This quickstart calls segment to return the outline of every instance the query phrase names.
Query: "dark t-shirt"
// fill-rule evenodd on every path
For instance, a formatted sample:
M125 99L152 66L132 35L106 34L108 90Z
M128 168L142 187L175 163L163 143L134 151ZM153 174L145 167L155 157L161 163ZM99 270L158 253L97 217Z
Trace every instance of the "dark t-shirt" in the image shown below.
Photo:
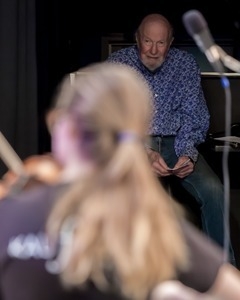
M51 208L59 193L63 191L64 187L55 187L41 186L19 194L18 196L7 197L0 202L0 300L73 300L77 299L90 300L100 299L123 300L124 298L114 292L104 293L98 290L90 283L86 289L78 290L68 290L64 289L60 282L58 275L51 274L45 269L46 257L42 256L37 246L36 241L39 242L39 234L44 232L44 226ZM179 274L179 280L183 283L202 292L208 290L211 286L222 263L223 255L219 248L211 243L196 229L192 227L189 223L183 222L183 231L190 249L190 258L192 262L192 267L188 272ZM26 240L35 242L34 247L24 248Z

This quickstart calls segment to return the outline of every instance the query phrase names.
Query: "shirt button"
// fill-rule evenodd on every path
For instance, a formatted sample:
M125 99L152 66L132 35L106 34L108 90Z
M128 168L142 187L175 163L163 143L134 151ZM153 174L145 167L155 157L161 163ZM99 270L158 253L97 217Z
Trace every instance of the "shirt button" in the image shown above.
M155 99L157 96L158 98L158 94L154 94Z

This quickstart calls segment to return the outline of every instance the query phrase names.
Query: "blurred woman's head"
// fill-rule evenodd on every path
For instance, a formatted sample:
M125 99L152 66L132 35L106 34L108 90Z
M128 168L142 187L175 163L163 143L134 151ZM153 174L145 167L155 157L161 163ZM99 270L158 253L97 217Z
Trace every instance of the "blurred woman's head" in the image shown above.
M48 124L51 129L52 137L52 150L57 159L64 165L75 158L91 165L100 165L104 164L111 159L118 145L124 140L130 139L143 142L147 133L151 113L150 94L145 82L132 70L127 67L105 63L100 63L89 66L81 70L72 82L66 77L61 85L55 101L55 104L52 112L53 116L49 113Z
M135 72L127 67L105 63L100 63L82 69L71 84L68 78L64 80L56 99L55 107L48 117L48 124L53 136L53 152L66 169L72 170L72 181L66 193L58 199L48 221L47 228L50 236L67 237L67 245L60 243L59 261L61 277L65 284L79 286L91 279L101 288L115 283L121 291L132 299L145 299L152 288L160 282L176 276L176 270L186 266L186 249L170 198L152 171L144 145L150 123L152 107L150 93L146 84ZM172 240L177 246L173 247Z

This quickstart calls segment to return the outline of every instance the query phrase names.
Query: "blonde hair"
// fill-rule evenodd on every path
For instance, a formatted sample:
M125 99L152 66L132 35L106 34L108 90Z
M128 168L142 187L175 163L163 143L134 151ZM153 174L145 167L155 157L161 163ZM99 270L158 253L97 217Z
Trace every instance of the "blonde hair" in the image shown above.
M79 124L90 134L85 146L91 160L95 162L96 168L95 173L88 177L78 179L57 202L49 218L48 227L50 235L57 235L61 232L63 225L70 217L74 225L71 231L73 236L71 246L61 249L62 257L67 253L68 258L61 275L63 282L67 285L80 285L92 279L100 289L109 286L106 273L110 273L113 280L121 290L123 294L133 299L145 299L150 291L162 280L176 277L176 271L187 266L187 251L176 214L173 208L172 201L151 170L144 146L152 110L150 93L144 81L131 68L105 62L95 64L82 69L85 75L77 77L72 85L65 79L57 98L56 107L62 107L62 114L71 114L77 130Z

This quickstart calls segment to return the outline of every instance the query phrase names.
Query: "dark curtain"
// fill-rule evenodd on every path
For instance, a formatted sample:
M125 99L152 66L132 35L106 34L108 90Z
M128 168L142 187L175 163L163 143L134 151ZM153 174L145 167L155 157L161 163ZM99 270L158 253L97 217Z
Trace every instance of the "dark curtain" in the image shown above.
M96 46L95 36L87 33L83 36L83 20L79 27L79 19L75 20L78 4L72 0L71 4L65 1L57 0L0 0L0 119L0 130L7 139L22 160L32 155L45 153L50 151L50 137L45 122L45 116L55 91L57 85L65 74L76 70L81 66L98 59L93 56L96 52L100 55ZM8 168L1 158L0 163L0 177L6 172ZM97 37L97 45L101 44L97 35Z
M37 59L38 89L38 105L39 127L39 152L42 153L49 151L50 147L50 137L45 122L45 115L54 95L57 86L64 76L69 73L75 71L79 68L93 62L100 60L101 54L101 34L98 27L90 30L88 25L82 15L86 15L91 10L84 6L84 12L81 3L77 0L35 0L36 4L36 37Z
M0 96L0 130L15 150L22 160L23 159L38 152L38 116L37 93L36 47L35 38L35 0L0 0ZM8 169L1 159L0 166L0 176Z

